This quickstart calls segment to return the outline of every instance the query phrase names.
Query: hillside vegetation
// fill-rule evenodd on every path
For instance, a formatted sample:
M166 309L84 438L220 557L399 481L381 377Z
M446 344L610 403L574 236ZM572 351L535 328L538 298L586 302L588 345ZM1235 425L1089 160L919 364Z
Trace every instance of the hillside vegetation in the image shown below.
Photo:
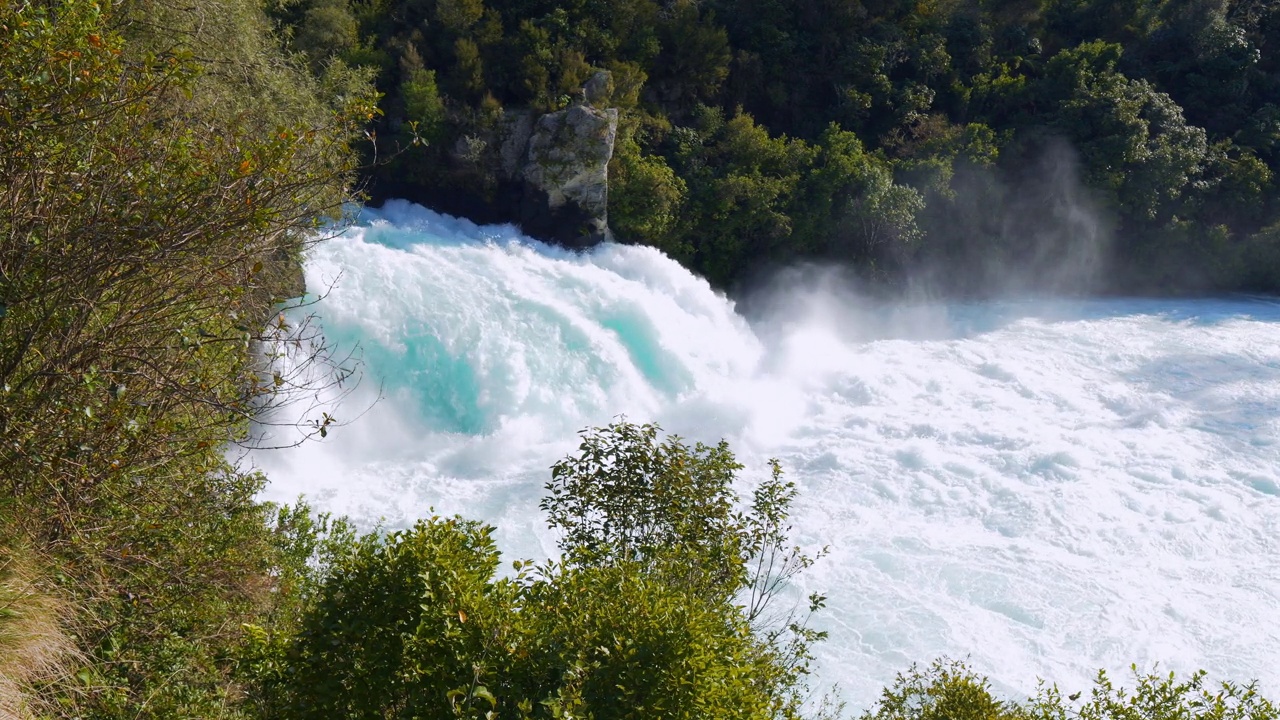
M610 222L619 239L659 246L720 286L732 289L761 269L802 259L838 260L868 276L896 281L928 275L943 292L1006 290L1011 275L1027 277L1021 289L1144 292L1280 290L1280 204L1276 202L1280 154L1280 7L1262 0L657 0L283 0L273 14L293 29L293 45L320 67L335 60L375 71L385 113L377 126L380 149L412 149L371 175L375 196L400 196L479 220L504 220L498 154L504 113L515 110L549 111L570 104L596 68L613 73L611 105L622 109L620 136L609 171Z
M0 548L24 548L31 559L15 566L11 555L0 566L22 568L22 583L0 579L18 599L3 627L30 635L33 628L78 652L45 661L28 651L35 639L12 638L0 645L0 668L37 665L6 676L2 692L24 684L65 717L179 718L232 716L240 691L225 669L246 623L285 601L288 521L253 499L264 479L235 469L224 457L229 443L250 442L250 421L258 412L304 391L256 358L258 343L269 341L315 363L330 360L303 329L269 320L273 301L289 297L289 269L321 216L339 209L356 166L348 144L375 110L357 74L327 73L319 79L282 51L267 18L253 2L125 3L57 0L0 5L0 474ZM52 680L38 670L56 665L70 669Z

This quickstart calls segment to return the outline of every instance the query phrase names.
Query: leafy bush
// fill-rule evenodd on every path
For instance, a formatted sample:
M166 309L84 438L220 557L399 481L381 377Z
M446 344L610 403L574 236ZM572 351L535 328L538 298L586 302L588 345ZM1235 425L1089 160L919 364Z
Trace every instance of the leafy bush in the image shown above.
M250 422L291 395L306 392L301 376L267 367L254 355L264 340L297 349L300 363L330 361L310 330L274 318L273 303L297 295L298 253L323 216L339 211L356 165L351 145L373 113L371 92L353 75L339 92L282 51L257 3L238 0L199 5L162 2L111 3L59 0L0 6L0 317L0 495L0 524L49 563L74 609L74 635L83 664L64 681L48 685L46 695L66 717L207 717L236 714L238 691L229 676L229 652L241 639L241 623L271 612L288 557L271 526L273 509L254 501L264 479L227 462L226 443L249 440Z
M1144 673L1133 667L1133 690L1117 687L1105 672L1100 671L1088 691L1075 692L1065 697L1058 686L1042 682L1036 694L1025 701L999 700L991 693L989 680L976 674L964 663L940 660L923 669L915 666L898 676L894 684L885 689L877 706L861 715L862 720L1065 720L1072 717L1081 720L1274 720L1280 716L1280 709L1259 694L1255 686L1224 682L1215 688L1206 687L1204 672L1198 672L1181 681L1173 674Z
M659 442L657 426L621 423L585 432L580 451L555 466L544 504L553 527L563 530L563 560L538 565L516 561L514 577L500 578L491 527L463 519L432 517L405 531L368 535L335 557L291 637L257 631L248 664L256 671L267 716L285 718L540 717L651 718L791 718L800 715L811 644L822 637L789 612L772 607L783 582L813 561L788 544L787 511L796 491L778 470L755 493L749 511L740 511L731 486L740 467L726 445L689 447L673 436Z

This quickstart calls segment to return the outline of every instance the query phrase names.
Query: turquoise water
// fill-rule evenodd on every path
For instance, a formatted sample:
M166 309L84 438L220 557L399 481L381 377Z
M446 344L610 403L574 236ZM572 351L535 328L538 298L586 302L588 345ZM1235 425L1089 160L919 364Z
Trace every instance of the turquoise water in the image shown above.
M432 511L459 512L497 523L502 546L512 556L545 557L555 548L536 508L549 465L571 449L576 431L624 413L700 441L728 438L746 466L744 488L764 477L767 458L778 457L802 489L795 524L803 544L833 548L797 589L830 595L820 679L839 683L855 706L865 705L900 669L942 655L965 657L1009 691L1031 691L1038 676L1078 689L1099 666L1121 672L1132 662L1179 670L1203 667L1218 677L1259 678L1274 697L1280 690L1280 355L1280 305L1268 299L1040 301L964 304L870 304L819 272L754 300L751 320L702 282L653 249L608 245L581 256L525 240L510 227L481 227L395 202L313 253L307 267L309 288L333 288L317 306L327 337L342 346L361 344L367 362L365 383L335 414L356 420L319 443L253 457L272 479L266 496L286 500L305 492L320 507L350 514L366 525L400 526Z

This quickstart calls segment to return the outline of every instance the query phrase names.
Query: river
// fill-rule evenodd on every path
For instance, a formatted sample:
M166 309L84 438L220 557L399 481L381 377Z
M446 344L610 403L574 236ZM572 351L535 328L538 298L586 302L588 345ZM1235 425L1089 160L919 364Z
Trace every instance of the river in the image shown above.
M1215 679L1261 679L1263 692L1280 692L1280 305L1263 297L1202 300L1026 300L978 303L868 302L822 272L799 275L754 301L750 320L700 279L654 249L607 244L581 256L524 239L511 227L483 227L394 201L312 252L307 265L309 289L332 288L313 310L332 344L363 349L365 381L335 414L354 421L294 450L255 453L250 460L268 473L267 498L288 501L303 493L319 508L351 515L364 526L399 527L431 512L460 513L497 524L500 545L510 557L547 557L555 548L536 508L551 463L573 449L576 431L623 414L696 440L728 439L744 464L743 489L765 476L767 458L777 457L801 491L794 518L798 540L809 549L830 545L830 553L804 577L795 592L821 591L831 598L817 624L832 634L819 650L819 684L838 683L854 707L866 707L898 670L944 655L967 660L1005 692L1030 693L1041 676L1073 692L1101 668L1123 673L1131 663L1181 671L1204 667Z

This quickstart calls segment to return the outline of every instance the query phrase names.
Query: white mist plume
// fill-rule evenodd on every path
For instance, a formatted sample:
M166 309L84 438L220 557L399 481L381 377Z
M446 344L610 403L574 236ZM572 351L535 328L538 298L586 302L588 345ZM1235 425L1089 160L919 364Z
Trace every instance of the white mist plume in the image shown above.
M944 295L956 290L982 297L1083 295L1107 287L1113 243L1112 220L1081 181L1079 157L1066 141L1049 139L1027 164L1011 171L961 166L951 184L955 194L953 200L933 199L925 210L926 252L910 270L910 294L915 297Z

